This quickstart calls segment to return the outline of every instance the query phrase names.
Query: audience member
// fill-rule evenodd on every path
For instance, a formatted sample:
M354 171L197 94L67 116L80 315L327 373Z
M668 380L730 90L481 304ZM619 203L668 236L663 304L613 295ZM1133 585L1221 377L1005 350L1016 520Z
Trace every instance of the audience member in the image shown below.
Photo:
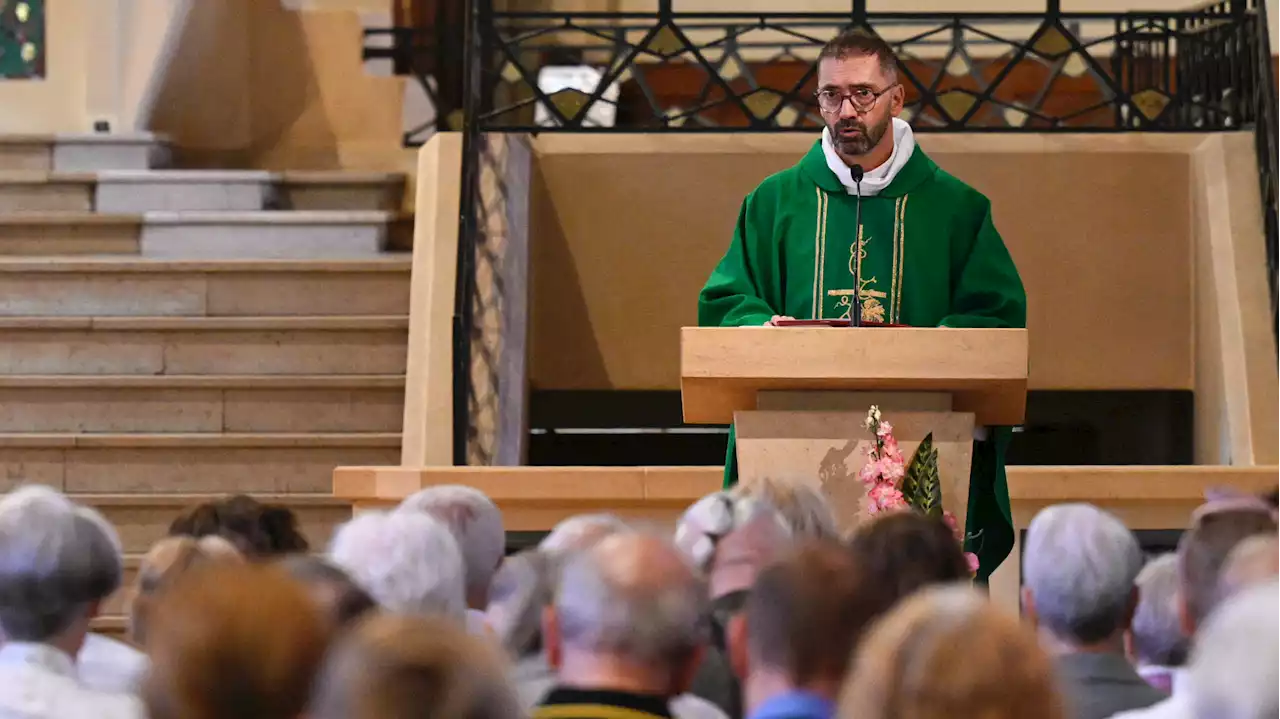
M925 586L970 580L971 574L961 546L952 532L943 521L917 512L896 512L876 517L860 525L850 539L850 544L869 587L874 587L880 598L880 613L886 612L899 601Z
M490 604L487 611L487 623L511 660L510 677L523 708L527 710L535 706L555 684L555 673L547 661L543 651L541 624L543 610L553 602L558 560L539 550L526 550L507 559L495 576L490 593Z
M1198 635L1187 675L1187 689L1190 699L1188 716L1204 719L1272 719L1280 714L1277 689L1280 679L1280 594L1276 580L1244 589L1224 601L1207 620Z
M734 719L741 716L741 689L729 663L726 639L731 623L741 620L741 612L758 573L793 546L793 535L783 517L771 506L752 497L740 497L730 492L717 492L703 498L686 510L677 527L675 542L709 580L712 620L712 642L694 679L691 693L713 703Z
M377 604L369 594L354 582L347 573L327 560L313 555L296 555L285 558L279 565L291 576L306 587L315 602L336 629L346 629L377 609Z
M925 588L908 598L875 625L861 642L841 693L838 716L847 719L1059 719L1064 716L1054 685L1051 663L1031 631L1016 618L993 605L985 595L969 586L957 584Z
M306 708L311 684L321 662L329 640L329 628L303 587L275 565L215 563L184 574L160 595L149 624L147 650L153 664L141 691L151 719L298 719Z
M1023 552L1023 611L1037 628L1042 643L1054 660L1055 673L1067 702L1067 714L1078 719L1105 719L1118 712L1151 706L1167 696L1141 678L1124 656L1124 635L1129 629L1139 597L1134 583L1142 567L1142 553L1135 537L1117 518L1089 504L1061 504L1039 511L1028 527Z
M298 529L296 515L286 507L275 505L265 505L246 495L237 495L204 503L193 508L173 521L169 529L170 536L188 536L192 537L219 536L228 540L246 557L252 559L273 558L288 554L308 551L310 545Z
M365 620L339 640L330 653L320 676L309 716L313 719L515 719L524 715L503 675L502 661L484 642L441 618L382 615Z
M482 611L488 606L491 581L505 554L505 534L501 512L495 504L482 492L471 487L460 485L442 485L425 488L406 498L399 506L398 511L423 512L433 517L450 531L462 556L465 574L467 603L469 608Z
M1127 652L1137 671L1149 684L1167 694L1172 691L1172 675L1185 662L1188 642L1179 625L1177 587L1177 554L1168 553L1148 561L1139 573L1135 582L1139 592L1138 602L1127 638Z
M445 525L424 513L370 511L360 513L337 530L331 544L329 560L342 569L384 609L400 614L441 614L463 624L466 616L465 581L463 562L455 541Z
M575 515L560 522L552 530L538 545L538 549L544 553L553 556L586 549L608 536L628 530L626 523L614 515L605 513Z
M1218 585L1219 602L1242 591L1247 588L1274 580L1280 572L1280 542L1275 535L1265 535L1259 534L1244 539L1231 551L1221 573Z
M1194 647L1199 628L1224 598L1221 582L1225 567L1234 549L1248 538L1259 535L1275 536L1277 528L1272 506L1253 497L1228 497L1207 502L1193 513L1190 526L1180 539L1178 548L1179 616L1182 631ZM1171 697L1149 708L1117 715L1123 719L1189 719L1194 716L1186 681L1185 670L1176 670L1173 675Z
M702 582L677 549L668 542L644 534L630 533L610 537L570 559L561 574L553 607L544 613L543 634L549 661L557 671L558 684L543 700L532 716L559 719L611 716L610 711L638 719L645 717L672 717L671 700L687 690L705 641L706 593Z
M0 716L58 719L90 716L106 719L143 717L143 706L129 694L103 692L87 687L78 676L75 658L85 643L91 620L98 612L102 603L120 586L123 565L119 540L113 528L95 510L75 505L68 498L47 487L31 486L13 491L0 499L0 634L5 642L0 648Z
M877 616L879 607L848 548L833 541L816 541L759 574L747 601L744 622L736 622L729 640L731 660L744 688L744 702L751 719L828 719L835 715L835 703L855 645L867 625Z
M738 498L751 497L772 506L783 518L796 538L829 539L839 539L840 535L831 505L820 489L801 482L787 481L770 478L765 478L747 483L739 483L729 491Z
M191 570L213 563L224 562L243 563L243 556L230 541L218 536L209 535L197 539L187 536L167 537L154 544L143 558L136 577L130 602L129 625L129 634L132 641L139 646L146 645L148 619L158 595L165 588L172 585L179 577Z

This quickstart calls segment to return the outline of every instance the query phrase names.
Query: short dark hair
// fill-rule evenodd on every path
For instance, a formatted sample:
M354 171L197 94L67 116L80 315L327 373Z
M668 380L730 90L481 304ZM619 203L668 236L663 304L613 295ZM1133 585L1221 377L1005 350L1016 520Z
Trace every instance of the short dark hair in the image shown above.
M818 63L826 59L842 59L849 56L873 56L879 61L882 71L887 75L896 77L899 60L890 45L879 36L861 27L852 27L844 30L825 45L818 56Z
M880 605L877 589L864 581L854 556L847 547L831 540L819 540L807 544L785 559L763 570L749 594L746 606L746 620L751 656L765 665L784 672L794 684L801 685L820 679L834 679L844 676L853 655L853 650L864 631L879 615Z
M926 586L970 579L969 567L960 544L948 526L941 520L915 512L899 512L878 518L859 527L851 539L851 546L859 562L888 604L885 609Z
M203 503L189 510L171 523L168 536L190 536L196 538L211 535L220 536L230 541L250 559L264 559L280 557L288 554L306 552L309 548L308 542L299 529L296 515L287 506L264 504L246 495L237 495Z

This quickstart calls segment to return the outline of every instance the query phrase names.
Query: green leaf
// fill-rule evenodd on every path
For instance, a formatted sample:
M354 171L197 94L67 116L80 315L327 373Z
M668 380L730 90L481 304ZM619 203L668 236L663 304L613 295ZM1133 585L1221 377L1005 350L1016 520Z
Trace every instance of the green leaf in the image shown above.
M902 484L902 491L911 507L928 516L941 518L943 512L942 493L938 464L938 455L930 433L923 439L909 463Z

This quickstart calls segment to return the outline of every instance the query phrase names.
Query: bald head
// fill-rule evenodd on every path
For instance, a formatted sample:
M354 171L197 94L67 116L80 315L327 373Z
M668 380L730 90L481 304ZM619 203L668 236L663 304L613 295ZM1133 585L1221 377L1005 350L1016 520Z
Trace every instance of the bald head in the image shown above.
M624 658L631 663L660 665L684 661L702 642L706 603L704 586L696 573L673 544L658 537L637 533L625 533L611 536L570 560L563 570L554 605L559 640L565 653L576 651Z
M1218 587L1218 602L1224 601L1248 588L1275 580L1280 571L1280 542L1274 534L1258 534L1241 541L1230 553L1223 568Z

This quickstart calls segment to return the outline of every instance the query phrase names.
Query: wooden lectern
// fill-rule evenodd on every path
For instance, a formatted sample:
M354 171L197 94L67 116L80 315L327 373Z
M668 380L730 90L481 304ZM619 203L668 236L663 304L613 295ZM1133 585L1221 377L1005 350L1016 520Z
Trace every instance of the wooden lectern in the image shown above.
M739 481L749 483L763 477L818 485L834 503L843 529L850 529L864 514L865 489L857 478L873 436L862 426L870 405L879 405L908 461L927 434L932 433L938 457L944 508L954 513L962 528L965 524L974 427L1021 424L1025 408L1028 360L1027 333L1022 329L767 327L717 328L683 328L681 342L683 413L687 423L736 425Z

